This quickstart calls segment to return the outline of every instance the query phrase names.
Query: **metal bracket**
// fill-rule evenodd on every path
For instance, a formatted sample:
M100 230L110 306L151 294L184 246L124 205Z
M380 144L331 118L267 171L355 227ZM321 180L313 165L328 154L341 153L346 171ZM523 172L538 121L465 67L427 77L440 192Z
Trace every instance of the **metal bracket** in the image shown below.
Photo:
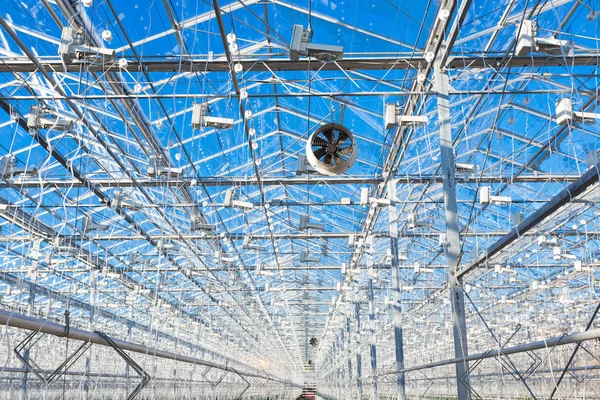
M14 352L18 359L24 364L28 371L32 372L43 382L38 387L49 384L59 379L87 350L92 344L88 342L83 343L77 350L67 357L68 358L49 374L48 374L32 360L29 356L25 355L45 334L35 330L14 348ZM65 311L65 328L63 333L58 337L64 337L68 336L70 329L70 314L68 310Z
M126 353L106 334L100 331L93 332L97 334L109 345L125 360L127 364L131 367L139 374L142 379L136 388L131 392L127 398L127 400L133 400L149 382L151 379L150 375Z

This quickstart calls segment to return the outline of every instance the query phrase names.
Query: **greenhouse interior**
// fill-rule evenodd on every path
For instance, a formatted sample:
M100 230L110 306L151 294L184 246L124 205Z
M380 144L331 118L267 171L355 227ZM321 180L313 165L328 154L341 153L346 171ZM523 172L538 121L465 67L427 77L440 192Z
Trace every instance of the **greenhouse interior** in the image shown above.
M0 400L186 399L319 400L370 399L600 399L600 0L2 0L0 10Z

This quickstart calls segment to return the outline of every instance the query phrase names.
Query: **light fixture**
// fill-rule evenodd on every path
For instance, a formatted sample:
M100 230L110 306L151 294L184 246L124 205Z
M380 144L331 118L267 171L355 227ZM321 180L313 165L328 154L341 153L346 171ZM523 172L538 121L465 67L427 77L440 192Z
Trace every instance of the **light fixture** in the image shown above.
M302 250L301 252L300 261L303 262L318 262L321 260L320 259L317 255L309 254L310 253L306 250Z
M86 59L90 61L94 61L100 59L104 59L110 61L114 61L116 57L115 50L104 48L90 46L85 44L85 40L83 30L79 29L76 30L70 27L63 27L58 52L65 64L72 64L74 59L81 60ZM113 37L111 33L109 37Z
M176 177L182 174L184 169L182 168L165 167L158 157L154 156L149 156L147 172L148 176L153 177L158 177L162 176L169 177Z
M192 109L192 129L200 129L204 127L212 127L216 129L228 129L234 127L234 120L230 118L213 117L208 115L206 115L208 111L208 107L206 104L198 103L194 103Z
M190 231L194 232L195 231L206 231L211 232L215 230L216 230L216 225L213 224L201 223L198 216L192 216L190 224Z
M507 196L497 196L491 195L491 187L481 187L479 193L479 199L480 204L508 204L512 203L512 198Z
M564 53L571 53L573 49L573 42L566 40L560 40L553 36L542 38L537 38L537 29L534 21L530 20L523 20L516 32L517 36L517 44L515 50L515 54L522 57L527 55L533 51L543 52L547 54L555 54L560 55Z
M418 217L416 213L412 212L408 214L407 219L407 227L409 230L413 230L417 228L426 226L426 224L418 219Z
M538 246L557 246L558 242L558 238L556 237L547 237L542 235L538 237L537 242Z
M27 120L27 125L29 129L36 131L40 129L52 129L58 131L68 131L74 128L74 122L60 117L57 117L53 111L42 105L33 105L30 109L30 113Z
M94 231L107 231L108 229L108 225L104 224L99 224L94 222L91 216L89 216L85 218L83 225L83 232L86 233Z
M9 154L0 158L0 179L9 180L16 176L21 175L37 175L38 173L37 167L16 167L16 159L13 155Z
M291 61L298 61L300 56L313 57L325 63L332 62L343 59L343 46L316 44L311 43L313 33L311 28L306 29L301 25L293 25L292 30L292 37L290 41L289 53Z
M224 207L233 207L247 210L254 209L255 205L253 203L239 200L235 198L237 194L236 193L234 187L226 190L225 194L225 198L223 204Z
M393 204L391 200L390 199L380 198L370 197L368 202L372 205L381 207L385 206L389 206ZM369 212L370 215L374 214L374 209L370 209ZM373 210L372 212L370 211Z
M299 221L299 230L306 230L310 229L321 230L325 230L324 224L320 224L309 222L309 217L306 215L301 215Z
M254 243L252 243L252 238L249 236L244 236L242 248L248 250L264 251L265 250L264 246L261 246Z
M126 201L126 196L124 192L120 189L115 189L113 195L113 200L110 205L114 208L122 208L127 209L133 211L138 211L143 208L143 204L139 202L134 201L130 199Z
M305 174L315 173L316 171L310 164L307 159L306 154L299 153L297 157L297 165L295 173L298 176Z
M472 164L456 163L455 168L457 172L468 173L475 173L478 171L478 167L476 164Z
M429 119L425 116L415 115L402 115L399 104L392 103L387 103L385 109L385 129L389 129L394 126L411 125L423 125L427 123Z
M563 124L568 124L574 122L590 121L591 122L595 121L596 119L600 119L600 113L594 113L578 111L573 111L572 100L568 98L563 98L557 103L556 108L556 123L559 125Z

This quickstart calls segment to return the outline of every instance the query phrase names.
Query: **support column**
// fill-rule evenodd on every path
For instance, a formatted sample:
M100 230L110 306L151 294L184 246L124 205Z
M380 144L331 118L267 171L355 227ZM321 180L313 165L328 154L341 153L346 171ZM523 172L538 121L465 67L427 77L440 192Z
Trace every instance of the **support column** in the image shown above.
M131 385L131 383L130 368L128 363L127 362L125 367L126 383L126 393L130 393ZM132 341L132 325L129 321L127 324L127 333L128 341Z
M173 362L172 376L173 380L173 392L174 398L178 398L178 394L177 393L178 389L177 376L177 363ZM180 322L178 319L177 323L176 332L175 353L177 353L179 341L180 331Z
M377 381L377 357L376 346L375 323L375 306L374 297L373 278L374 274L372 258L373 258L371 249L372 243L372 236L369 236L368 241L369 250L366 255L368 275L367 296L368 302L369 324L368 330L369 338L370 360L372 393L371 400L379 400Z
M96 278L91 276L90 281L90 297L92 306L89 310L89 324L88 329L90 332L94 332L94 319L95 313L94 313L96 301ZM91 364L91 360L90 356L91 348L85 353L85 368L84 391L84 398L87 400L90 398L89 394L90 382Z
M351 345L351 334L350 321L350 317L347 315L346 320L345 335L342 340L345 347L345 352L347 356L347 366L348 376L346 381L347 383L348 390L352 389L352 380L353 375L352 370ZM349 311L347 308L347 313L348 315ZM344 334L344 330L342 333ZM349 306L349 304L346 305Z
M355 329L355 339L356 351L355 349L356 357L356 379L358 394L358 398L362 399L363 395L362 380L362 368L361 351L360 344L361 346L360 333L361 326L360 317L360 303L355 301Z
M394 314L393 318L394 324L395 356L396 381L398 392L398 398L401 400L406 400L406 395L404 365L403 340L402 320L401 299L401 282L399 272L399 260L398 241L396 200L396 182L392 179L388 184L388 198L391 202L389 207L390 237L391 263L393 294L393 304Z
M33 316L33 313L35 301L35 286L32 282L29 285L29 293L27 315L29 316ZM24 400L28 398L27 391L28 374L28 370L26 369L22 377L21 381L20 396L20 400ZM23 356L25 360L29 361L30 348L27 348L24 352Z
M460 281L457 277L458 261L460 250L460 242L457 209L455 169L455 159L452 140L450 107L448 98L449 84L447 75L437 60L434 69L435 90L437 94L438 113L440 136L441 166L442 170L447 242L445 247L448 263L448 280L451 300L455 358L464 359L468 354L465 316L464 295ZM468 361L456 363L456 380L459 400L470 400L470 389L468 371Z
M333 359L336 363L335 374L336 396L338 399L341 395L341 389L343 378L342 370L342 366L336 362L342 357L342 352L340 346L340 335L336 334L335 339L334 346Z

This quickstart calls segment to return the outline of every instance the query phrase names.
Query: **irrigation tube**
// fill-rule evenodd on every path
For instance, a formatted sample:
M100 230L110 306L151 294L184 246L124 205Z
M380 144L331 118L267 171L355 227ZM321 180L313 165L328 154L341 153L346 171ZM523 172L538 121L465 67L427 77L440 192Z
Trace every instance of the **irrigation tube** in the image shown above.
M454 358L430 363L404 369L398 372L407 372L438 367L465 361L473 361L501 356L536 350L586 341L600 338L600 329L595 329L577 333L529 343L502 349L492 350L482 353L470 355L464 358ZM387 375L396 374L398 371L382 374Z
M226 365L211 362L150 347L144 345L113 338L113 340L121 349L138 353L193 364L210 367L221 370L235 373L247 377L254 377L268 380L299 387L301 386L289 381L268 375L240 371ZM63 336L65 332L65 326L57 323L20 314L0 309L0 324L32 331L37 331L56 336ZM70 327L67 337L71 339L82 341L105 346L109 346L99 334L72 327Z

